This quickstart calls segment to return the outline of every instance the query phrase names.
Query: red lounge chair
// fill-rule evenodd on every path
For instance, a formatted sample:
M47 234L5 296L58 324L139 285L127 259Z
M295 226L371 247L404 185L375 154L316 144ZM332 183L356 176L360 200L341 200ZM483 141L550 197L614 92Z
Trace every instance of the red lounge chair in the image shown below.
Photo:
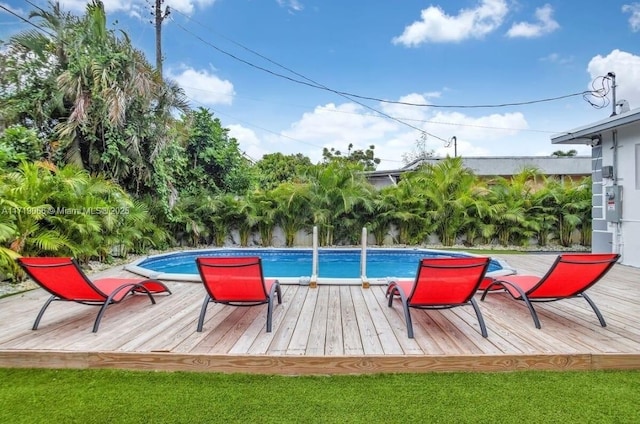
M196 331L201 332L209 302L219 303L234 306L254 306L268 303L267 314L267 333L272 331L272 317L274 296L277 295L278 304L282 303L281 287L278 281L273 279L264 280L260 257L201 257L196 259L197 266L207 293L202 306Z
M613 266L619 258L620 254L560 254L545 275L541 277L532 275L518 275L497 277L484 291L481 298L483 300L488 292L497 288L502 288L515 299L524 301L530 312L537 329L542 328L532 302L548 302L577 297L583 297L593 309L599 320L602 327L606 326L605 320L599 310L589 296L584 292L601 279Z
M156 303L152 294L165 292L171 294L170 290L160 281L129 278L104 278L92 280L88 278L74 259L66 257L24 257L16 259L20 265L35 282L52 295L45 303L37 316L32 329L36 330L45 311L53 301L70 301L90 305L101 306L93 327L93 333L97 332L102 317L108 305L118 303L129 294L142 293L148 296L152 304Z
M425 258L420 261L415 281L391 281L387 287L388 304L391 308L394 295L398 295L402 302L409 339L414 337L412 322L409 308L424 309L446 309L466 305L473 305L481 330L482 337L487 337L487 330L480 310L473 296L483 280L491 259L484 257L456 257L454 258Z

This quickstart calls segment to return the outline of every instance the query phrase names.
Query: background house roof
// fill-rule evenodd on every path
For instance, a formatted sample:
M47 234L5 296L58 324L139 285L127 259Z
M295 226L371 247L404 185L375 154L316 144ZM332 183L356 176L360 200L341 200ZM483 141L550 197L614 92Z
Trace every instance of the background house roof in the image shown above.
M493 177L497 176L508 177L515 175L527 168L537 168L543 175L563 177L565 176L576 177L590 176L592 171L592 156L555 157L543 156L506 156L504 157L462 157L463 165L472 170L478 177ZM418 168L424 164L436 165L447 158L428 158L414 161L402 168L395 170L376 171L366 172L367 179L376 186L380 187L395 183L399 180L401 174Z

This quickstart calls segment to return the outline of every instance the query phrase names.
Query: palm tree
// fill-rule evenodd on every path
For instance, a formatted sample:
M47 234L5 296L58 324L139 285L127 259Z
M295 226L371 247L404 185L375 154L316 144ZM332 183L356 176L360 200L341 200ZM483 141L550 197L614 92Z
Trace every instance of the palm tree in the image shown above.
M493 205L489 202L490 190L484 182L477 179L471 188L469 195L461 197L461 202L465 210L460 229L460 234L464 233L465 239L467 245L474 245L478 237L485 239L491 238L494 232L494 227L488 221L491 216L494 215L494 210Z
M260 242L262 247L272 246L274 229L276 225L276 217L278 209L273 190L265 191L261 190L257 190L249 193L249 202L252 204L255 211L256 219L256 224L260 237Z
M555 181L550 188L555 204L555 214L558 224L558 239L561 245L567 247L571 245L573 240L573 232L583 224L590 230L590 217L591 201L590 190L585 189L583 185L570 182L562 182Z
M1 187L3 202L12 212L12 222L15 230L9 242L9 249L23 255L37 254L42 251L57 252L73 252L75 247L71 241L57 229L49 226L49 218L55 210L52 201L52 197L56 191L56 181L50 170L37 163L22 163L17 170L3 175Z
M384 193L384 201L386 211L381 214L381 218L388 222L397 229L398 235L397 242L401 244L421 244L434 228L427 214L425 203L424 186L420 183L418 175L420 171L415 171L405 175L401 181L395 186L383 189Z
M3 90L0 96L0 115L6 122L29 122L41 132L48 133L59 119L64 119L67 115L63 93L58 89L56 78L59 73L68 66L67 48L70 44L72 32L68 30L80 20L75 16L62 11L58 2L52 4L51 11L40 9L30 12L29 18L37 18L43 31L29 29L15 35L8 40L6 53L0 53L0 86Z
M285 234L285 245L289 247L293 246L297 232L305 228L309 228L312 216L308 196L309 189L307 184L292 182L286 182L281 184L273 190L272 194L278 205L275 214L275 219Z
M578 206L576 212L580 218L579 231L580 229L580 244L584 246L590 246L592 239L592 177L585 177L580 181L576 191L576 197L578 201Z
M557 230L557 218L555 214L555 200L552 189L554 181L544 177L543 184L532 194L531 201L532 205L529 209L528 213L532 219L536 221L537 231L538 246L546 246L553 238Z
M205 220L209 212L202 204L208 201L208 198L202 198L202 196L188 195L179 198L170 213L168 218L170 223L171 233L176 238L176 242L181 246L184 241L190 246L197 246L210 235L208 227Z
M510 179L500 177L496 179L496 183L491 188L490 201L493 206L493 213L491 217L491 223L494 227L499 243L505 246L511 243L522 245L528 243L529 239L537 233L538 229L537 223L527 212L532 205L531 200L533 191L541 174L535 169L525 169Z
M309 168L304 178L309 182L309 191L308 195L311 209L313 214L313 223L319 227L319 237L321 245L333 245L337 242L344 242L352 244L358 240L362 226L366 223L366 213L373 211L373 188L366 180L361 171L359 166L355 166L345 161L333 161L329 163Z
M390 234L391 226L392 222L391 215L396 203L395 198L393 195L393 187L386 187L378 192L374 192L373 203L373 209L370 213L365 214L367 221L365 225L373 236L374 236L376 245L383 246L386 236Z
M461 157L453 158L449 157L436 165L427 165L418 176L418 183L424 187L424 193L426 202L427 212L435 226L435 231L443 245L450 246L454 244L456 239L462 232L468 204L473 202L472 190L476 182L476 178L471 170L464 167Z
M577 155L577 151L574 149L570 149L572 150L566 151L558 150L553 152L551 155L551 156L556 157L573 157Z
M80 18L61 12L58 3L54 4L51 12L42 10L32 13L33 17L39 18L41 26L47 29L47 34L29 31L12 38L9 49L22 59L9 59L3 55L2 86L13 87L2 95L2 109L13 116L23 116L34 121L40 130L59 143L67 163L74 163L93 173L101 173L119 182L129 190L139 193L157 183L152 180L154 160L169 142L169 128L173 119L171 113L176 108L185 112L189 109L183 93L172 81L164 81L147 61L142 52L134 48L125 32L119 37L107 29L103 2L92 0L87 6L85 16ZM55 134L50 128L55 124Z

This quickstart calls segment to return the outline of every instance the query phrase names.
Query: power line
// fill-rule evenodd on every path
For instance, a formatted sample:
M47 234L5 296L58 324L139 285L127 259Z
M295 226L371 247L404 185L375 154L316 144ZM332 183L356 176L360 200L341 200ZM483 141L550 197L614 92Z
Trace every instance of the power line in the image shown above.
M4 10L8 13L19 19L24 22L36 28L36 29L45 33L54 39L54 35L49 32L41 27L33 23L26 18L23 17L6 7L2 4L0 2L0 8Z
M556 134L562 132L558 130L548 130L524 128L502 127L491 126L487 125L469 124L453 122L436 121L425 119L421 119L398 116L393 116L394 118L406 121L429 124L443 125L476 128L489 129L507 131L519 131L550 134ZM182 87L207 93L213 93L229 97L240 98L258 102L262 102L296 107L308 110L311 106L284 102L278 102L246 96L241 96L236 94L232 95L210 90L203 89L199 87L193 87L182 85ZM326 112L367 117L383 118L377 114L353 112L327 108L324 106L317 107Z
M282 77L294 82L329 91L339 95L358 99L375 101L384 103L416 107L467 109L494 108L499 108L528 105L555 101L577 96L582 96L588 101L587 96L593 96L599 98L603 97L603 89L588 90L554 97L524 101L495 104L461 105L443 105L387 100L371 96L367 96L329 88L310 79L286 66L279 63L244 45L231 39L184 14L178 11L178 13L186 19L196 23L206 29L235 45L255 55L312 83L311 84L267 70L266 71L276 76Z
M279 73L255 64L239 57L218 47L212 43L195 34L173 19L171 20L184 31L203 43L228 56L249 66L278 77L303 85L328 91L341 96L370 110L380 115L432 137L444 142L448 141L445 139L430 133L425 130L393 117L366 104L352 98L349 95L330 88L301 75L287 68L286 69L311 82L302 81Z
M284 138L303 144L320 149L320 150L324 148L324 146L320 146L309 142L294 138L280 132L274 131L253 123L249 122L245 120L220 111L206 105L194 99L187 96L187 98L195 103L199 104L206 107L211 110L215 113L219 115L228 117L244 124L251 127L261 130L279 137ZM398 160L380 158L382 161L396 163L402 163L402 161Z
M263 127L256 124L251 123L247 121L228 114L219 111L196 100L192 98L187 96L188 99L207 108L220 115L225 116L247 125L261 130L274 135L292 140L309 146L314 147L321 149L324 147L320 146L302 140L296 139L292 137L286 135Z

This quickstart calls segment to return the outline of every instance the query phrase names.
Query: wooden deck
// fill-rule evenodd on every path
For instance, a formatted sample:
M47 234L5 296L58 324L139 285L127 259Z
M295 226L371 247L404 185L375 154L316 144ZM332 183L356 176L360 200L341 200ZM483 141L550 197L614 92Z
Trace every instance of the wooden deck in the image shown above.
M38 330L31 330L34 319L49 294L40 289L0 299L0 367L99 368L298 374L329 374L399 372L629 369L640 369L640 269L616 265L606 277L589 291L607 321L607 327L601 327L594 313L582 298L535 305L543 328L537 330L524 304L513 300L503 293L490 294L480 305L490 337L482 338L472 307L462 307L439 311L412 311L416 339L408 339L400 304L388 309L382 285L369 287L327 285L316 288L294 285L283 286L283 304L275 307L272 333L265 333L266 306L247 308L210 305L202 334L194 331L205 291L199 283L169 282L173 296L157 296L157 305L151 305L145 296L137 296L107 309L98 333L90 332L98 308L61 302L52 304L44 316ZM544 273L556 256L548 254L498 255L521 273ZM130 275L118 267L94 276Z

